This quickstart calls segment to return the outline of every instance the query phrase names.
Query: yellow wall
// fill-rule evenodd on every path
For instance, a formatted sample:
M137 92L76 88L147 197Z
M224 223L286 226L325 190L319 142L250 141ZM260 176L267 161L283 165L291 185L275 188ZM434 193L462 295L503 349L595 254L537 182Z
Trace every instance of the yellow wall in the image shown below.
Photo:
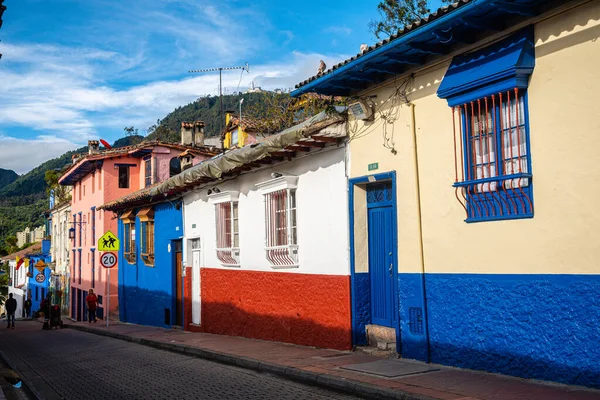
M600 265L596 262L600 257L600 212L596 211L600 184L600 108L597 101L600 90L600 39L600 1L591 3L538 24L535 28L536 52L536 65L529 87L529 108L535 215L533 219L499 221L468 224L464 222L465 212L454 195L454 161L451 108L435 94L449 64L418 73L409 87L409 99L415 106L422 211L425 269L431 273L567 273L571 274L600 273ZM403 82L403 78L376 91L376 119L373 123L352 122L353 131L364 136L351 140L351 178L394 170L397 174L398 228L398 259L400 272L421 272L417 198L410 107L390 105L391 101L386 102L396 85ZM384 125L395 141L396 156L384 147ZM379 161L379 171L368 171L367 165ZM392 124L380 119L382 110ZM364 259L355 265L359 271Z

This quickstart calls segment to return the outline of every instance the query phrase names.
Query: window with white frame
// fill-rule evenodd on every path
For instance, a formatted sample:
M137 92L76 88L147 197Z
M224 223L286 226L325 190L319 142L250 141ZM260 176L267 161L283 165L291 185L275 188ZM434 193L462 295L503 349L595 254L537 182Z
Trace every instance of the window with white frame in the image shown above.
M265 244L266 257L273 268L281 268L298 267L299 263L298 256L298 251L296 205L296 190L298 177L292 176L283 176L256 185L264 196L265 208L265 227L266 237Z
M229 191L209 195L210 200L215 204L216 242L216 249L217 257L223 266L240 266L239 229L239 221L238 200L239 192L235 191Z

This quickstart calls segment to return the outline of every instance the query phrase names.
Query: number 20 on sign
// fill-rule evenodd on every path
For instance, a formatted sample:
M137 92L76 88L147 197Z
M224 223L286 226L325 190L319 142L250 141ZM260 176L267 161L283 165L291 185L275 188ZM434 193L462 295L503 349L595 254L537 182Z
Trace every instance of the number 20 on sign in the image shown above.
M110 268L114 267L117 263L117 256L115 253L108 252L104 253L103 253L100 259L100 261L101 265L105 268Z

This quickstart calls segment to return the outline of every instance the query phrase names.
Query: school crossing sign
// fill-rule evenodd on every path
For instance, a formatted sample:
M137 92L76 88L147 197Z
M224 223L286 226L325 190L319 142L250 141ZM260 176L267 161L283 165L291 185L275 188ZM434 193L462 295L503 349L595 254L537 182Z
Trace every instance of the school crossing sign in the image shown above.
M102 252L118 251L120 247L120 243L117 237L116 237L112 232L108 231L99 238L97 245L98 250Z

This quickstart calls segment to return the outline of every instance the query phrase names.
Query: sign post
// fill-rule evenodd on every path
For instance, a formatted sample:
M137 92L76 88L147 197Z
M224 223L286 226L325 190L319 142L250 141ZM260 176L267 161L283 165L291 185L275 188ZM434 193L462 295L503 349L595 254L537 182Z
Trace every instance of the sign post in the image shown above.
M101 255L100 261L101 265L108 270L107 273L107 293L106 300L107 298L106 311L106 327L109 328L110 296L110 270L117 264L118 258L116 254L110 251L118 251L120 248L120 243L117 237L112 232L108 231L98 239L98 251L107 252Z

